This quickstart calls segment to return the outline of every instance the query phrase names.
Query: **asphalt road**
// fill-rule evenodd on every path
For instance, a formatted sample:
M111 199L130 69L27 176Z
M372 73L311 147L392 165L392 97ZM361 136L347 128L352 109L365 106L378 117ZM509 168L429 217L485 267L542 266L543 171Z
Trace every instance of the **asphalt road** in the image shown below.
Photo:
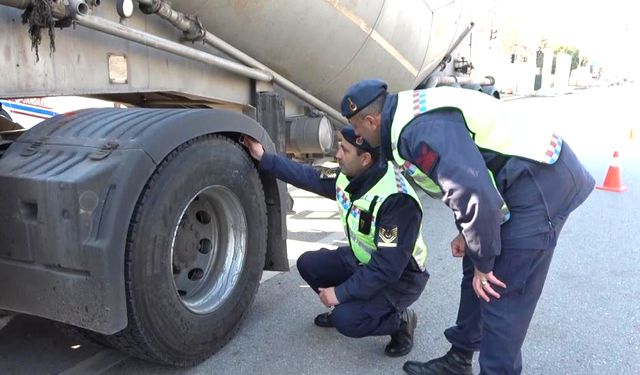
M558 244L546 286L531 325L523 350L524 374L640 374L640 248L637 241L640 229L640 122L634 112L640 88L625 86L577 91L569 95L511 100L509 104L529 113L544 114L557 123L559 131L583 160L598 182L602 182L614 150L620 151L622 178L629 191L622 193L597 191L570 217ZM314 327L312 317L325 310L294 268L288 273L266 273L250 313L236 337L211 359L191 369L171 369L144 362L87 342L60 325L38 318L18 316L11 320L0 318L0 354L0 373L133 374L400 374L404 360L426 360L443 354L449 346L441 333L455 320L461 272L460 260L451 258L448 243L456 234L451 214L441 202L425 198L424 237L430 247L428 265L431 277L424 294L414 306L419 317L415 348L406 358L390 359L382 354L387 337L356 339L344 338L334 330ZM333 202L295 189L295 214L288 217L289 235L288 248L292 265L301 252L342 243L343 235Z

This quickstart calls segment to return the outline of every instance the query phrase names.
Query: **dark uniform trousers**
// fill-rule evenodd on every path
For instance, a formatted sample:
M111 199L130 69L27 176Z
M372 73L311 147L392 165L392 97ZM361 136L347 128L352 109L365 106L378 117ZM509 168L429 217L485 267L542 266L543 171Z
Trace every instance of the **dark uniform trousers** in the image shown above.
M536 306L541 294L559 236L570 212L582 203L591 192L595 181L582 166L566 142L559 159L551 168L516 160L506 165L496 179L503 189L503 196L511 211L511 218L501 228L502 249L500 255L496 257L493 270L495 276L507 285L506 289L493 287L501 295L500 299L491 298L489 303L477 297L471 285L474 273L472 261L466 255L463 261L463 277L461 285L461 296L456 325L445 331L445 335L452 345L468 351L479 351L480 374L521 374L521 349Z
M507 285L507 289L493 287L501 295L500 299L491 298L489 303L477 297L472 286L474 271L473 263L466 255L463 259L463 277L461 285L461 297L456 325L445 330L445 336L452 345L468 351L480 351L481 374L519 374L522 368L521 357L521 348L537 303L541 294L553 254L556 241L566 219L557 223L554 229L548 233L549 241L552 247L545 249L502 249L501 255L496 258L493 272L495 276Z
M394 334L398 331L401 323L400 312L410 304L395 301L385 287L380 292L375 294L371 299L365 300L355 299L336 305L331 313L331 320L337 330L342 334L349 337L358 338L368 336L377 336ZM349 247L340 247L335 250L322 249L303 253L297 260L297 267L301 276L315 292L319 293L318 288L324 288L333 287L341 284L349 278L359 266L355 257Z

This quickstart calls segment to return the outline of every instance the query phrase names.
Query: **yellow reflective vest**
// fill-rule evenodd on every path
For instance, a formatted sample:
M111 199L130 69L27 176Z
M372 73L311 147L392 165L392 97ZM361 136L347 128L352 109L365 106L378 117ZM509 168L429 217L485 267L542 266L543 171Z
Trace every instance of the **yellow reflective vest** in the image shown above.
M340 217L354 255L362 264L368 264L371 258L371 254L380 247L390 247L396 244L390 241L394 238L394 233L378 235L377 220L379 210L383 203L390 195L399 193L408 194L414 199L422 211L421 203L413 189L395 166L390 161L384 176L361 197L352 202L349 195L345 190L349 183L347 177L341 173L337 176L336 187L336 197L340 213ZM412 255L420 269L424 272L426 268L427 248L420 233L415 244ZM389 238L390 242L385 242L385 238ZM367 222L363 227L363 220ZM418 233L422 232L421 226Z
M394 161L427 193L432 196L441 196L442 192L438 185L415 165L400 156L398 146L402 131L415 118L425 113L442 109L454 109L459 111L464 118L466 126L472 139L479 148L490 150L506 156L515 156L546 164L554 164L558 159L562 146L562 139L546 124L535 123L519 116L517 112L509 111L502 102L488 95L471 90L447 87L438 87L429 89L399 92L397 106L391 125L391 145ZM503 222L509 219L508 208L503 204Z

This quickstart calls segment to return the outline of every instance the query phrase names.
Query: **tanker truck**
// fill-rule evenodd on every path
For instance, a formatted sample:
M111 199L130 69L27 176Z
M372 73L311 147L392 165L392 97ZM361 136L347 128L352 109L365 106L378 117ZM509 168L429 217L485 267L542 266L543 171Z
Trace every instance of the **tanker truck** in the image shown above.
M306 157L331 153L335 131L346 123L337 110L341 96L350 83L368 77L383 77L393 91L442 84L447 77L439 77L451 52L470 29L463 1L445 0L369 1L335 0L277 1L185 0L169 2L161 0L0 0L1 99L81 95L117 103L117 108L86 109L59 114L27 130L0 115L0 309L43 317L73 326L92 339L143 359L173 366L189 366L208 358L232 338L253 302L263 270L287 271L286 228L287 186L260 173L240 142L247 135L261 141L267 150Z

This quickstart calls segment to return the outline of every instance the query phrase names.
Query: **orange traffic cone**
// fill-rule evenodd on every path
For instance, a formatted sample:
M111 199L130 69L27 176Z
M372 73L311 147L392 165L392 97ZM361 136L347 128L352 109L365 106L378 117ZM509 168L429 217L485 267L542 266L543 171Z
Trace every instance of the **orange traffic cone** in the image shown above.
M615 151L604 181L602 185L595 187L598 189L609 191L619 192L623 192L627 190L627 187L622 185L620 173L619 155L618 151Z

